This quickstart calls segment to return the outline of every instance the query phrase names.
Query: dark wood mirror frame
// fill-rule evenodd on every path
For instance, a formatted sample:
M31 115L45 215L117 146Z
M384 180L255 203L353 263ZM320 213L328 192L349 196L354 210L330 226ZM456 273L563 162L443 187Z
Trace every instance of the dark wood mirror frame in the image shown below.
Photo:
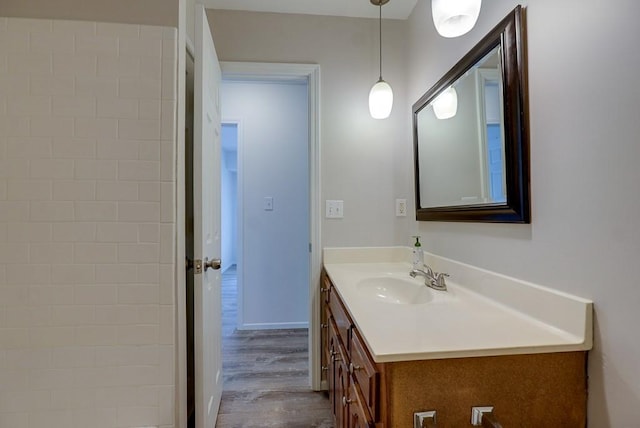
M415 173L416 219L422 221L482 222L511 223L530 223L529 154L529 140L527 98L526 63L524 33L524 10L519 5L475 46L441 79L413 105L414 169ZM450 86L477 62L498 45L501 45L504 112L506 203L420 208L420 193L417 114L434 100L439 93Z

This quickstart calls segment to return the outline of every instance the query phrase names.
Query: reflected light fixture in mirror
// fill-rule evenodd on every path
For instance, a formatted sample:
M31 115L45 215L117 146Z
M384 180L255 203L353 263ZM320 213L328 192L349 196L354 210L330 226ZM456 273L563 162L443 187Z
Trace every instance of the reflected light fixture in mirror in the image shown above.
M434 100L432 104L435 115L437 119L448 119L453 117L457 114L458 100L457 93L454 87L451 86L441 94Z
M529 136L526 57L525 44L524 8L519 5L487 34L413 105L413 125L416 216L417 221L531 223L529 177ZM434 99L452 87L457 90L457 115L447 120L438 120L433 109Z
M452 38L460 36L470 31L474 26L478 18L481 7L481 0L432 0L432 15L435 27L440 35L446 38Z
M380 46L379 53L380 69L379 79L372 87L369 94L369 108L371 116L376 119L384 119L389 116L393 105L393 94L391 86L382 78L382 5L386 4L390 0L369 0L372 4L379 7L379 40Z

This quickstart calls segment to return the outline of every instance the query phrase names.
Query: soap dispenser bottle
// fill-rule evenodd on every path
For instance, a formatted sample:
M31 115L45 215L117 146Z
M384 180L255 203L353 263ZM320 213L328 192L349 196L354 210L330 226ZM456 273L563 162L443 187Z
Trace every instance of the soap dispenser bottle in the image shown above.
M421 243L420 242L420 236L413 236L415 239L415 241L412 252L412 263L414 269L422 269L424 262L424 257Z

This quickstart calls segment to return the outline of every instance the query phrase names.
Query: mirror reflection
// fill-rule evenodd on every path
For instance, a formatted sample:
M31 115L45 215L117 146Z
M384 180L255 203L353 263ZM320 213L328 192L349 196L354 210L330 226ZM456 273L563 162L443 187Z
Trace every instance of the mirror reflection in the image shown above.
M421 142L418 153L420 192L420 208L466 205L502 204L506 201L505 156L502 76L500 46L496 46L416 114L416 125L417 139Z
M416 219L420 221L452 221L522 223L530 223L529 150L526 69L526 57L523 26L524 13L521 6L517 6L417 101L413 106L414 168L415 173Z

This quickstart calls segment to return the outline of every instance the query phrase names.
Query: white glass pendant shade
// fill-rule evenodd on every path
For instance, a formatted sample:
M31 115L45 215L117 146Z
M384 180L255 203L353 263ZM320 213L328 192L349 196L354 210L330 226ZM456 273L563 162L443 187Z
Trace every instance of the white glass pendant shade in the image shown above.
M391 86L386 82L381 79L376 83L374 84L369 93L369 108L371 116L376 119L384 119L389 116L393 105L393 94Z
M432 104L435 116L439 119L448 119L455 116L457 112L457 106L458 102L456 88L450 87L446 90L435 99Z
M444 37L451 38L460 36L470 31L474 26L478 18L481 7L481 0L432 0L432 13L434 24L439 34Z

